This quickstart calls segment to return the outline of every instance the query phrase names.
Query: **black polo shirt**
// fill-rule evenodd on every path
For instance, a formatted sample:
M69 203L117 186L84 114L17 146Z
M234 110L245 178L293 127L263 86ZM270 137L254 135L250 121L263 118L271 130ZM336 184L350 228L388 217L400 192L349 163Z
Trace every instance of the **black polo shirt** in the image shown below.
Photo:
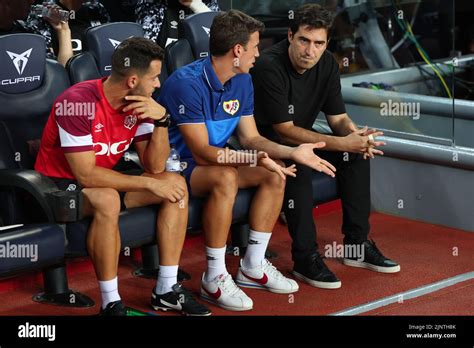
M294 69L289 58L288 51L289 41L285 39L266 50L262 53L251 73L253 79L255 102L254 114L260 133L268 138L278 141L276 134L270 125L293 121L296 126L311 130L319 112L323 112L327 115L338 115L346 112L341 92L339 65L330 52L325 51L318 63L312 68L301 74L297 73Z

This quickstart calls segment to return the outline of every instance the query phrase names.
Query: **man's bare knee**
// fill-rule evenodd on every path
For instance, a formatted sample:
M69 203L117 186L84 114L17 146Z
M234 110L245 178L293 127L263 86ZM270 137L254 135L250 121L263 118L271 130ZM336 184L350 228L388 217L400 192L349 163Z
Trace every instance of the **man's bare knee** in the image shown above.
M276 173L272 172L269 172L266 179L265 178L265 183L275 189L275 191L279 191L283 192L285 188L286 182L286 181L281 178L281 176Z
M94 214L98 213L105 216L110 217L115 217L119 215L120 211L120 196L117 190L110 188L97 188L89 192L89 194L86 193L86 195L89 200L93 210Z
M215 185L212 190L218 192L227 196L235 197L237 193L238 189L238 172L236 168L230 167L224 167L219 170L219 175Z

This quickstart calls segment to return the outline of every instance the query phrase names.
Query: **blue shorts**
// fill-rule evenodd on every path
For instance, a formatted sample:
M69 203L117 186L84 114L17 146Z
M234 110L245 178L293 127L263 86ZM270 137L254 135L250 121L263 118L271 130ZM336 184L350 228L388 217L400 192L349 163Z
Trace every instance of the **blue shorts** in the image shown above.
M181 162L182 174L184 177L186 181L188 189L189 195L191 195L191 186L190 182L191 176L193 171L197 165L194 160L195 159L189 158L187 159L182 159Z

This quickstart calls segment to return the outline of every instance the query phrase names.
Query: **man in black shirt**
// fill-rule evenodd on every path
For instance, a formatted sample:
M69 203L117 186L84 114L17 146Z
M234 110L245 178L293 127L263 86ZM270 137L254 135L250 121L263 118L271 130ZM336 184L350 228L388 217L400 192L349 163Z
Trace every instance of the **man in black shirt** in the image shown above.
M343 209L342 231L344 235L345 250L360 251L356 253L345 254L344 264L386 273L398 272L401 268L397 263L385 257L372 241L368 241L370 206L370 168L368 159L384 153L376 148L385 144L374 139L383 133L365 128L359 130L346 113L342 97L338 64L331 54L326 50L333 18L330 12L315 4L307 4L297 9L289 29L288 38L264 52L251 72L255 90L255 117L261 134L284 144L295 146L304 143L326 142L325 150L317 154L336 166L338 183ZM317 250L315 228L312 212L312 169L296 163L298 176L287 179L284 209L292 241L292 252L294 264L293 275L315 287L332 289L341 287L341 282L326 266ZM324 112L334 135L323 135L312 130L313 123L320 111ZM287 165L294 164L288 160Z

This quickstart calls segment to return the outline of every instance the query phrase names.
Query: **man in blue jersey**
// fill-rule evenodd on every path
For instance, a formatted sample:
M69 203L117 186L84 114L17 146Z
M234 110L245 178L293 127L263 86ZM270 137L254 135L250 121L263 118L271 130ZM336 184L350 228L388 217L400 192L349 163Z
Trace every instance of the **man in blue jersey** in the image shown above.
M288 294L298 291L298 285L294 280L284 277L265 257L265 251L283 202L286 175L295 176L294 166L285 169L283 162L273 161L270 157L277 159L290 159L332 176L335 169L332 165L314 154L314 149L324 147L325 143L303 144L294 148L277 144L263 137L258 133L253 116L253 86L249 71L259 54L258 47L260 34L264 24L241 12L233 10L219 14L215 19L210 30L210 49L211 57L199 60L178 70L167 79L160 94L159 103L168 110L172 121L169 131L170 143L174 143L186 165L184 172L192 195L206 198L203 214L207 260L207 271L203 274L201 284L201 297L225 309L240 311L253 309L253 302L234 282L226 269L225 262L226 241L232 218L232 209L238 188L257 187L249 212L250 233L247 251L240 263L236 281L240 286L263 289L276 293ZM238 152L223 147L234 132L245 150Z

